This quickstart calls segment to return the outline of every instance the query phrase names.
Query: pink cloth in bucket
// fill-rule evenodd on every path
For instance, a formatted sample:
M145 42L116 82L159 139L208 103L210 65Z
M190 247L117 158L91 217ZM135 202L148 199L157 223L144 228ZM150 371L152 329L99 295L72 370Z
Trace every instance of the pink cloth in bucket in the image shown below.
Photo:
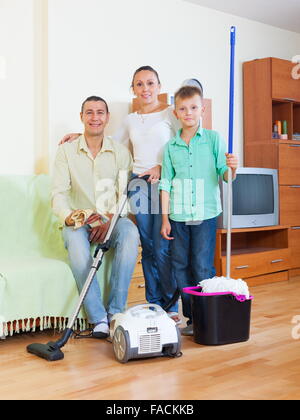
M183 288L183 292L189 294L199 296L209 296L230 295L234 296L239 302L244 302L247 300L245 295L237 295L236 293L228 291L228 292L208 293L202 293L201 290L202 290L201 287L197 286L198 287L191 287ZM253 296L250 296L248 300L253 300Z

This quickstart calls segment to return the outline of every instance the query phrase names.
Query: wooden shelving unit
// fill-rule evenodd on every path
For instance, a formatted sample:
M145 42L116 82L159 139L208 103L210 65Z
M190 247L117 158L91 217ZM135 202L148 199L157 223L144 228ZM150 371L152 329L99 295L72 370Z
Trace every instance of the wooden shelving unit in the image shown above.
M294 133L300 133L300 80L292 77L292 72L295 65L290 61L273 58L265 58L244 63L244 165L247 166L271 168L278 169L279 178L280 224L289 226L289 245L291 253L290 268L290 275L300 275L300 141L293 139ZM287 121L288 131L288 139L286 140L272 138L273 125L276 120Z

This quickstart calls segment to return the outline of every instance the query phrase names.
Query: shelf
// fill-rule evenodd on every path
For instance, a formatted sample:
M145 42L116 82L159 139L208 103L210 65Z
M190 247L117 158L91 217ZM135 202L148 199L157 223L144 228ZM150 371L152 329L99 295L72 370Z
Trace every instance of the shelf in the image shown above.
M273 127L274 123L278 120L282 122L285 120L287 121L287 127L288 139L292 139L293 129L293 104L292 102L278 101L274 101L273 99L272 104L272 133L273 131Z
M252 248L236 248L231 250L231 254L232 256L237 255L254 255L258 253L270 252L274 251L278 251L278 249L289 249L287 248L282 248L264 247L256 247ZM222 257L226 256L226 250L222 250L222 254L221 252Z
M246 228L232 229L232 233L237 233L242 232L240 233L253 232L269 231L280 230L284 230L288 228L290 226L284 225L278 225L274 226L271 226L255 228ZM218 232L222 233L227 233L227 230L225 229L218 229Z
M294 99L290 98L272 98L272 102L277 103L295 103Z
M280 225L274 227L239 229L233 229L231 239L231 255L235 257L239 256L241 258L248 256L255 262L255 255L257 258L262 254L269 254L271 255L283 250L288 250L288 241L289 227ZM218 230L218 246L219 254L222 258L226 255L227 247L227 230Z
M287 140L277 139L279 140L275 139L271 139L274 140L278 141L279 144L291 144L300 145L300 141L298 140Z

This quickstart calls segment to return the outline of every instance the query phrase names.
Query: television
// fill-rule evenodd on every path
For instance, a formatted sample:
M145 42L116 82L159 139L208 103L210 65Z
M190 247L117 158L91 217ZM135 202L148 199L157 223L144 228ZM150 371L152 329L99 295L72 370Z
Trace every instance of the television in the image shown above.
M237 169L237 176L232 185L232 228L249 228L271 226L278 225L278 171L274 169L242 167ZM218 219L218 227L227 229L227 183L220 179L220 189L223 212Z

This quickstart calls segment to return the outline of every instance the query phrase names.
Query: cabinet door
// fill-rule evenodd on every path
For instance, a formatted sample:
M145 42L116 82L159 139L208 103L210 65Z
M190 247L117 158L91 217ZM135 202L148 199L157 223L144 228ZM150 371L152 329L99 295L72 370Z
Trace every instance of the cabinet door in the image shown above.
M296 64L290 61L274 58L272 58L272 97L276 99L286 99L291 100L300 101L300 77L295 74L295 68Z
M289 243L291 251L291 269L295 269L300 267L300 226L298 227L294 227L290 229L289 238Z
M284 144L279 144L279 185L300 185L300 145Z
M296 185L292 186L280 186L280 225L300 226L300 185Z

